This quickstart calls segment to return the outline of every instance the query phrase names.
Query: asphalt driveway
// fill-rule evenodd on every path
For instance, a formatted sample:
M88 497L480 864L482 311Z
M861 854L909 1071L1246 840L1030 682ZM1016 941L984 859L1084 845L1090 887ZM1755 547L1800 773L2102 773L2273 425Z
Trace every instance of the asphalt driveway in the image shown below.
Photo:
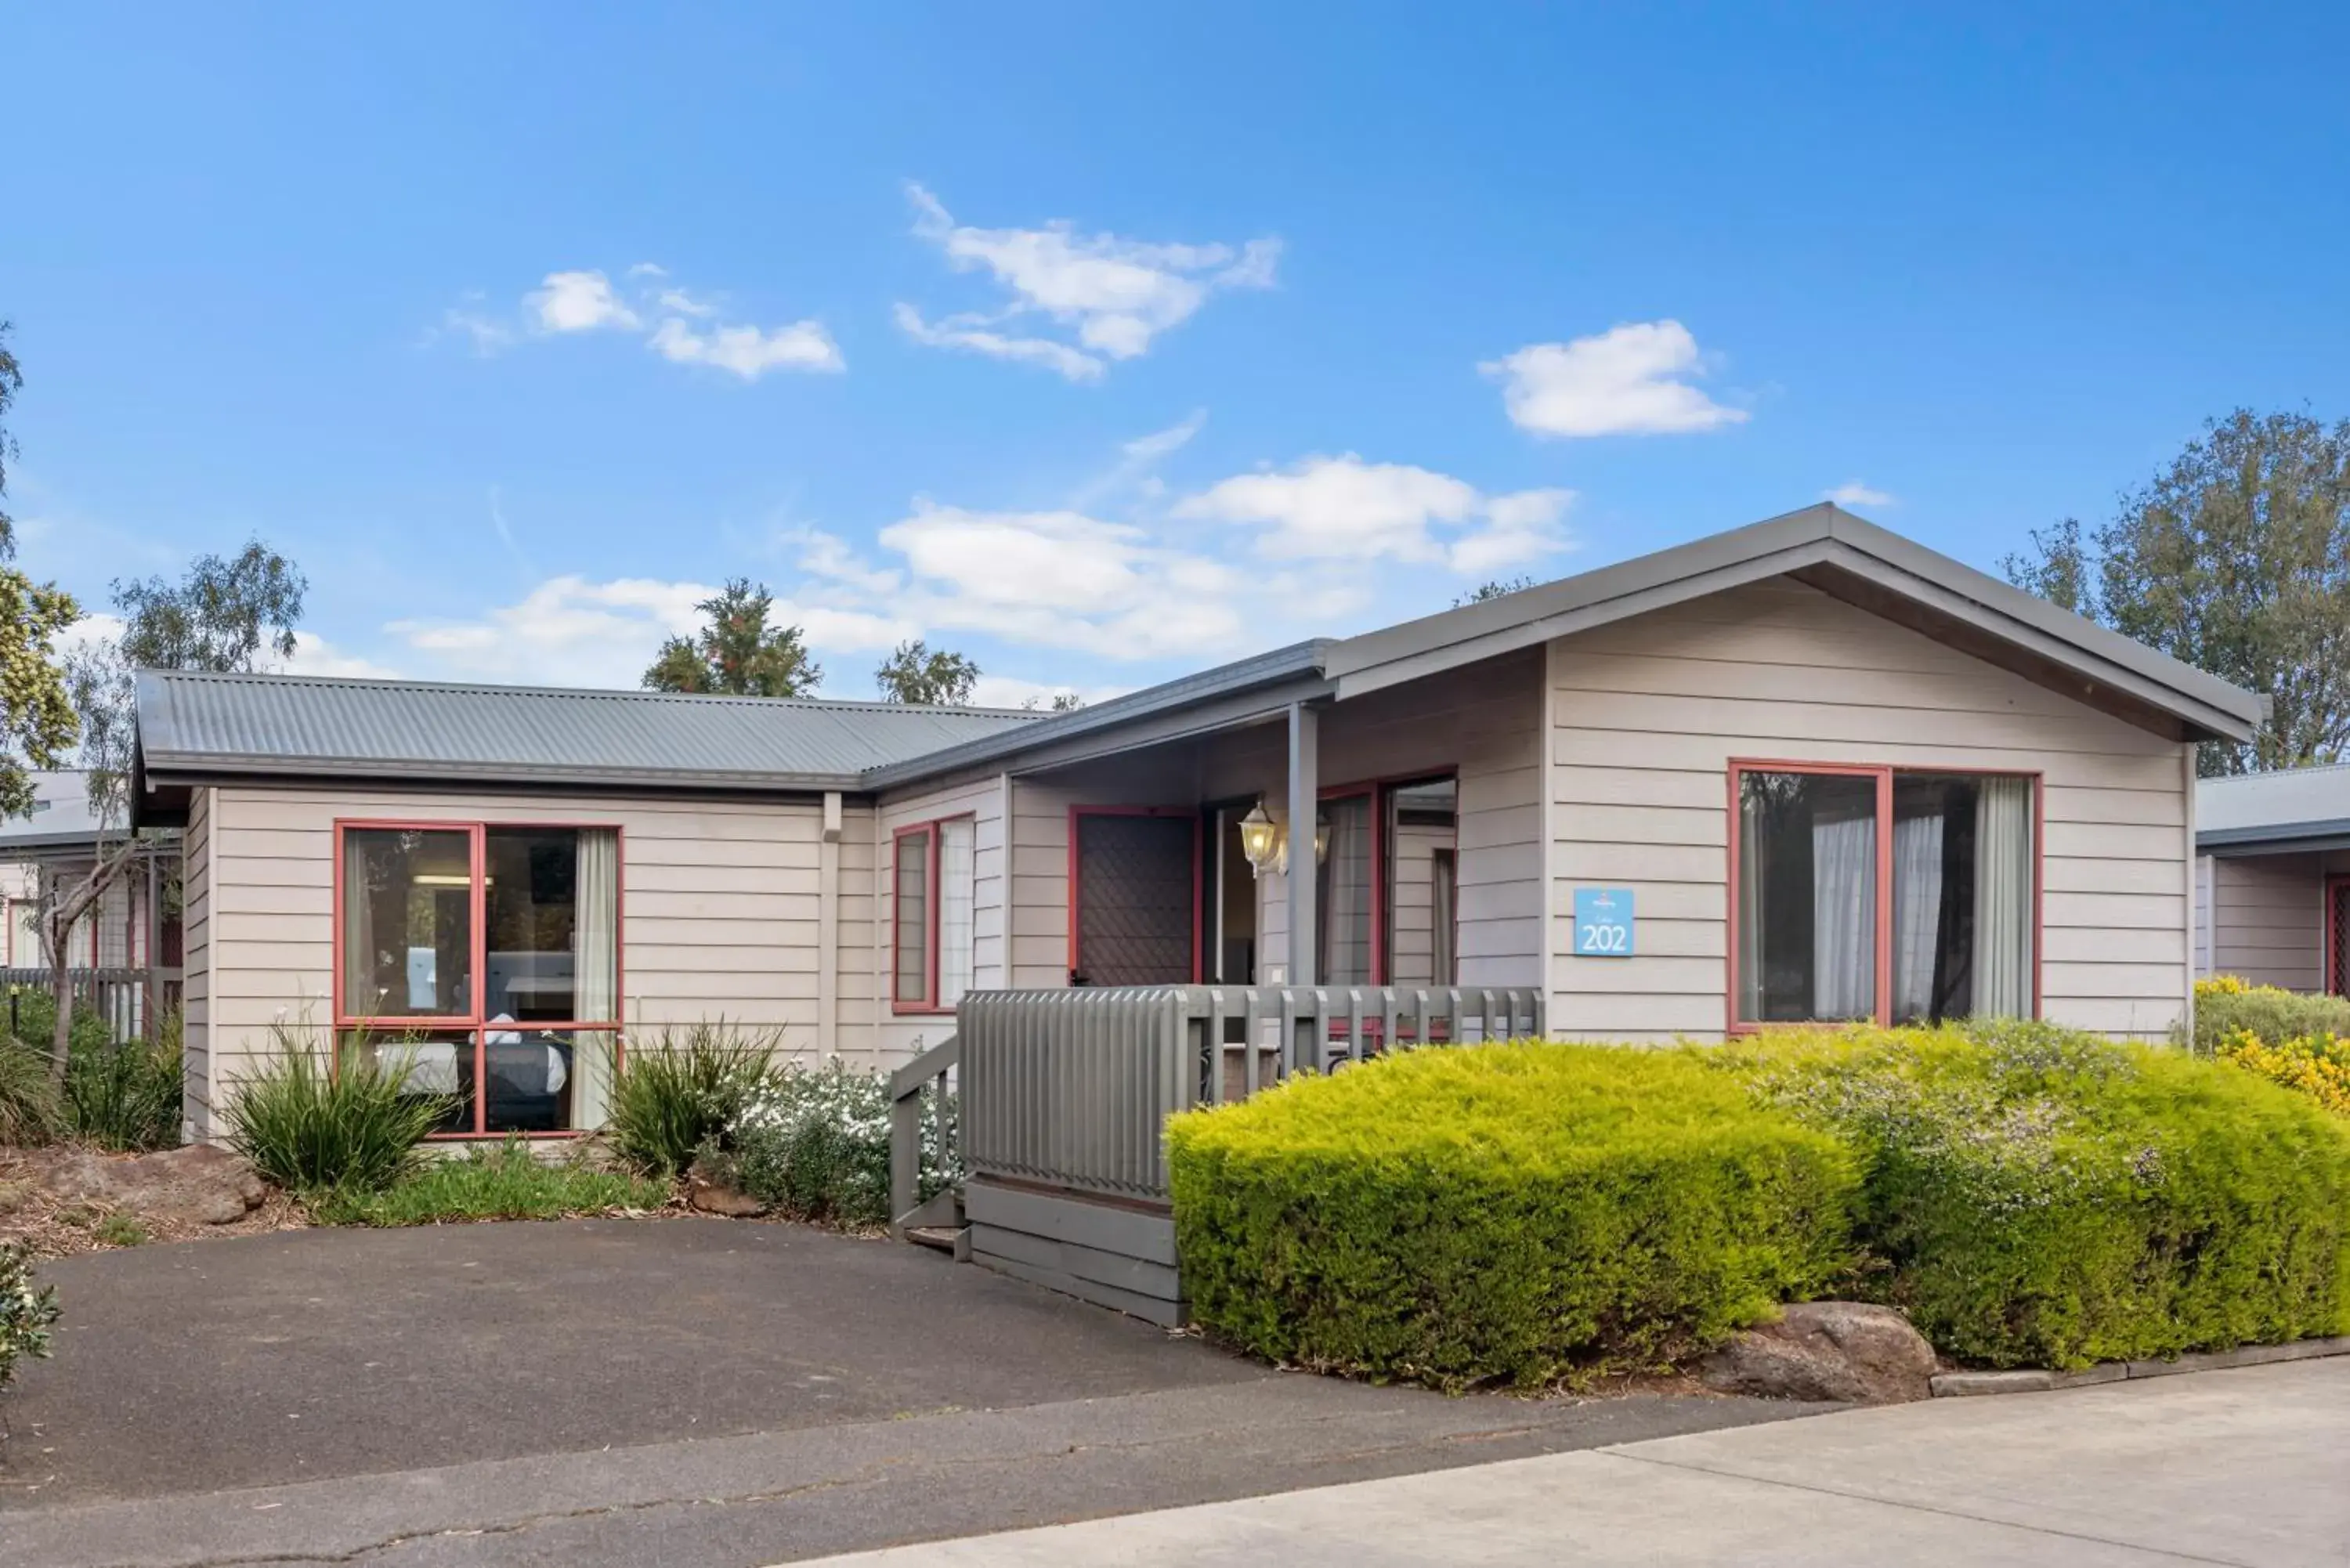
M6 1400L6 1463L0 1467L0 1564L381 1563L743 1564L1430 1469L1804 1415L1807 1407L1691 1396L1565 1400L1444 1397L1270 1370L1190 1339L919 1249L781 1225L680 1219L469 1226L385 1231L327 1229L130 1249L48 1264L67 1311L53 1361L30 1366Z
M391 1231L324 1229L89 1254L47 1266L65 1307L52 1362L29 1366L6 1411L13 1431L0 1505L241 1487L495 1459L1121 1395L1246 1380L1263 1370L1129 1319L910 1247L792 1226L681 1219L452 1226Z

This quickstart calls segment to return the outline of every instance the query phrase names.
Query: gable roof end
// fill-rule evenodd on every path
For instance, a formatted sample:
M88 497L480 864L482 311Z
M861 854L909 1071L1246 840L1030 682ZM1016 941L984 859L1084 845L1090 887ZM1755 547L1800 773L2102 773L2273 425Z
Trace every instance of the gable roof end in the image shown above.
M2265 715L2265 700L1829 504L1822 504L1693 543L1332 644L1324 663L1341 700L1764 579L1784 575L2156 732L2181 740L2247 740Z

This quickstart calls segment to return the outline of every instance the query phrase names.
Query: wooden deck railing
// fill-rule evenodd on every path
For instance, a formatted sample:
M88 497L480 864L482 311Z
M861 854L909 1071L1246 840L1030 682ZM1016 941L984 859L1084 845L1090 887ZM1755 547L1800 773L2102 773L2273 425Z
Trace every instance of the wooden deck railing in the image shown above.
M77 1006L88 1009L106 1021L117 1044L148 1034L151 1019L181 1004L184 971L178 967L125 968L73 968L68 971ZM0 993L10 997L5 1023L14 1030L16 994L28 992L49 995L54 975L47 967L0 967Z
M1228 987L1179 986L981 992L966 997L959 1007L957 1046L962 1169L967 1174L1153 1204L1167 1200L1167 1176L1162 1131L1167 1116L1191 1106L1242 1099L1304 1068L1327 1072L1395 1048L1541 1035L1544 998L1532 989Z

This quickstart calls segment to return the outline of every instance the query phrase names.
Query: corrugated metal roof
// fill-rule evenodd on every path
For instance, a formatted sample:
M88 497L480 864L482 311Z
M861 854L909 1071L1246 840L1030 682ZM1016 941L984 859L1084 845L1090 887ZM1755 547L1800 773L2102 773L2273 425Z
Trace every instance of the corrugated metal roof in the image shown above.
M0 823L0 849L65 844L88 840L97 836L99 823L88 804L87 774L79 771L33 771L27 775L33 785L36 805L30 817L11 817ZM123 826L119 811L114 827L119 832Z
M2199 846L2216 848L2276 840L2281 842L2350 836L2350 765L2337 764L2198 781L2195 825Z
M658 784L670 786L854 788L862 772L1034 722L1035 715L1014 711L807 700L778 700L247 674L145 671L138 676L139 740L147 777L226 773Z

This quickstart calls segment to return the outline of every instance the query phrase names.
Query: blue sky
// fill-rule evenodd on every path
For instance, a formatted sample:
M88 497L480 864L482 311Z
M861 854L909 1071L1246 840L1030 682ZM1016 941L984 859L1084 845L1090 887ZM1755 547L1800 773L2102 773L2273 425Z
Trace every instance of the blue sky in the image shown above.
M1127 688L1263 647L1436 610L1487 576L1562 576L1850 491L1855 510L1985 568L2051 520L2101 517L2213 416L2239 404L2350 415L2350 128L2338 85L2350 23L2339 7L1774 7L1254 6L19 7L5 27L12 155L0 212L0 308L26 371L10 491L26 566L103 607L109 583L261 536L297 559L313 582L304 669L631 685L660 636L727 576L764 579L808 627L833 695L863 696L889 642L917 633L977 657L993 699Z

